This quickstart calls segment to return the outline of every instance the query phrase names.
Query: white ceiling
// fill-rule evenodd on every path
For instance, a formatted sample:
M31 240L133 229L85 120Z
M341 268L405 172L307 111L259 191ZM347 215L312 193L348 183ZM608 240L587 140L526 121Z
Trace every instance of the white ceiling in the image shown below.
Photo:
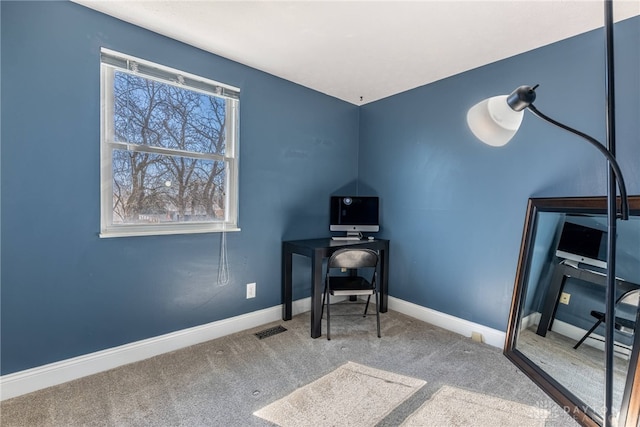
M78 3L191 45L357 105L361 105L536 48L603 26L604 6L601 0L491 0L372 1L368 0L341 1L301 0L290 1L148 0L72 0ZM640 14L640 0L614 0L614 17L616 21Z

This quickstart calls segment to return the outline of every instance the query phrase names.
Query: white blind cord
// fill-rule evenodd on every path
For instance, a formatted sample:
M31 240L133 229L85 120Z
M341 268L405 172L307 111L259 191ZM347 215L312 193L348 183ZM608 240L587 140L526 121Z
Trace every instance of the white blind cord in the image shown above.
M223 224L223 230L221 234L220 249L220 255L217 281L219 286L225 286L229 284L229 273L227 255L227 248L226 233L225 224Z

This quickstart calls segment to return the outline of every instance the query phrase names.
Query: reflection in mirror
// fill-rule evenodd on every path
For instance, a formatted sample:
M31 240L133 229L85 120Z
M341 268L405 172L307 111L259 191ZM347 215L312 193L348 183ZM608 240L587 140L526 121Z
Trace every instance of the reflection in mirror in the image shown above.
M602 425L604 409L604 325L598 322L600 313L604 312L606 279L606 198L554 198L550 199L530 199L525 225L505 350L505 354L580 423L584 425ZM617 222L616 295L624 298L616 306L616 317L613 407L620 425L638 425L638 383L633 381L638 369L639 334L634 335L634 327L639 315L638 303L640 299L640 196L630 197L631 216L629 220Z

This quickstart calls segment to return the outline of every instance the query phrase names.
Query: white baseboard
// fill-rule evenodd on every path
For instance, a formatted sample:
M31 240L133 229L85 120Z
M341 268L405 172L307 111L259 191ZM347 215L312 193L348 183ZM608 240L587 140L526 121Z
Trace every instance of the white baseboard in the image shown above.
M569 338L573 339L577 341L586 333L586 330L575 326L557 319L553 319L553 322L551 330L552 331ZM604 344L601 348L604 349ZM590 340L586 340L585 343Z
M559 334L574 340L577 342L583 337L587 330L580 328L568 323L555 319L552 326L551 331L555 332ZM592 332L582 345L586 345L605 351L604 337ZM626 359L630 358L632 348L616 343L614 349L615 354L620 357Z
M0 400L4 400L49 387L53 386L176 350L276 321L282 319L282 305L273 307L147 339L49 364L6 375L0 377ZM481 334L485 342L493 346L502 348L506 333L395 298L389 296L389 308L396 311L426 322L469 337L473 332ZM292 311L293 315L309 311L311 307L310 298L294 301Z
M541 317L541 313L539 312L534 312L524 317L523 316L520 327L522 331L523 330L526 329L533 325L538 325L540 321Z
M479 333L483 338L484 342L494 347L503 348L506 337L506 332L501 331L440 312L399 299L393 297L389 297L388 302L388 307L393 310L407 315L450 331L460 334L467 337L471 337L475 333Z
M0 380L0 400L4 400L80 378L139 361L165 353L225 336L282 319L282 305L277 306L198 326L100 351L2 376ZM294 301L292 309L293 316L310 310L311 304L311 298Z

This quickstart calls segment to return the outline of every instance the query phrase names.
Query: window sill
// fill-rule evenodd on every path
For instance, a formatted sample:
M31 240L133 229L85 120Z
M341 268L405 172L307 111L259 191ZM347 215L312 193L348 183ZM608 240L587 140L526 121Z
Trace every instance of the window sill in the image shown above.
M200 234L210 233L233 232L241 231L241 229L235 226L229 226L229 228L224 228L216 226L217 227L199 227L176 229L177 228L169 229L148 229L144 230L136 229L122 229L102 231L99 235L100 238L136 237L148 236L169 235Z

